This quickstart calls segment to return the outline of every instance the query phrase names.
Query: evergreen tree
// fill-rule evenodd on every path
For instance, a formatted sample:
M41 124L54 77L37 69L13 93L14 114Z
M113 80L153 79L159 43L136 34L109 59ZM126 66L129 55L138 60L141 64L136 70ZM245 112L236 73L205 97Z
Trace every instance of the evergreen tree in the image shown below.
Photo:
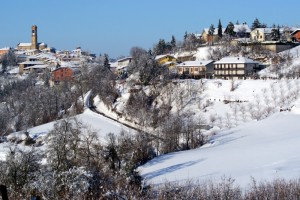
M236 25L239 25L240 24L238 20L237 19Z
M213 44L214 36L213 38L215 30L215 29L213 24L211 24L209 29L208 32L208 37L209 39L208 40L211 46Z
M187 39L188 35L187 30L184 35L184 41Z
M266 23L262 23L264 24L261 24L260 28L267 28L267 24Z
M215 29L213 24L211 24L208 32L208 35L213 36L214 34Z
M150 48L148 51L148 54L151 58L153 55L152 50Z
M165 53L166 49L166 44L164 39L160 39L156 46L155 45L154 51L156 55L160 55Z
M104 67L109 69L110 67L108 54L104 54L104 60L103 65Z
M276 26L277 25L273 24L271 32L271 40L276 41L278 41L280 38L279 26L277 29Z
M230 36L234 36L234 24L231 22L229 22L227 26L226 33Z
M261 28L262 26L262 25L258 19L257 17L252 24L251 30L253 30L257 28Z
M218 29L218 36L221 38L223 35L222 30L222 26L221 21L219 18Z
M172 48L173 50L176 46L176 40L174 36L175 35L172 35L171 42L170 41Z
M281 36L280 30L280 26L278 24L277 28L278 40L280 40Z

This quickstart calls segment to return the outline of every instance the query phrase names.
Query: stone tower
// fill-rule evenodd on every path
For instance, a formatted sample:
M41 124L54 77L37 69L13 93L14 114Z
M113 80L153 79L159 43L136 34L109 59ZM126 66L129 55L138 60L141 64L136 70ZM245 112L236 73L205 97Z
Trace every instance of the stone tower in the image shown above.
M33 25L32 28L31 41L32 39L31 45L31 49L38 49L38 46L37 39L38 41L37 37L38 39L37 32L37 26L35 25Z

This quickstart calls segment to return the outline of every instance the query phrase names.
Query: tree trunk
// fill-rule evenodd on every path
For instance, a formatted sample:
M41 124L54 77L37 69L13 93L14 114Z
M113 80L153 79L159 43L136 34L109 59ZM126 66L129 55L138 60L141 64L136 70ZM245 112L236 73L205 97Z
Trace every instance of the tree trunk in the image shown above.
M0 191L2 198L2 200L8 200L7 190L6 186L2 185L0 185Z

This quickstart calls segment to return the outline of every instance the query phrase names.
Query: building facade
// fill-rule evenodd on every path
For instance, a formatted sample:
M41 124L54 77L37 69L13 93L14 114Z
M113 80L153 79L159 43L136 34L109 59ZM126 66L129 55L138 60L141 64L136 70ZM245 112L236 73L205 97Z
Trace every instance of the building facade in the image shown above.
M80 70L68 67L61 67L56 69L51 72L50 81L50 85L58 84L63 81L69 81L73 80L76 75L78 75L79 71Z
M292 33L292 37L293 41L298 42L300 42L300 29L298 30L297 30Z
M213 77L214 69L213 61L211 60L207 60L209 61L189 61L183 62L177 65L177 74L184 77L193 78L211 78Z
M250 37L252 41L262 42L271 40L271 35L273 28L257 28L252 31L251 30Z
M215 62L214 65L214 76L215 78L228 79L245 79L250 76L254 74L255 70L259 68L259 62L257 62L251 59L244 57L225 57L220 60Z

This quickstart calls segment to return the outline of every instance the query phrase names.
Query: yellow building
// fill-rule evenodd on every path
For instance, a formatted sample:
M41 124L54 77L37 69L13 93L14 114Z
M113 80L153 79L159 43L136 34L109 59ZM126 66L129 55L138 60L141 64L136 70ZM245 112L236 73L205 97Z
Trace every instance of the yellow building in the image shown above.
M155 60L160 64L160 65L168 67L170 71L173 71L174 70L177 63L177 59L174 57L168 54L164 55L160 55L156 56Z
M160 64L163 65L168 62L176 62L176 58L168 54L164 55L160 55L156 56L155 60Z

